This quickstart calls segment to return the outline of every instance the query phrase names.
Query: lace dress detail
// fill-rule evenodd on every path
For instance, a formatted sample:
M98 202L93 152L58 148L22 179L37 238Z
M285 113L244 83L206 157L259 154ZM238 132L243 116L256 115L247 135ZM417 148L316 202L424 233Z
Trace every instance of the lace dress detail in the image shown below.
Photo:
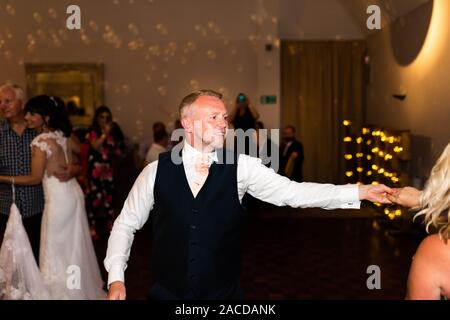
M70 162L69 156L67 139L61 131L55 131L53 132L43 133L36 137L31 143L31 148L35 147L44 152L46 156L46 175L51 176L56 172L60 170L62 166L66 165Z
M28 300L49 299L50 297L42 278L38 267L34 259L30 243L22 223L22 219L17 206L13 203L7 225L2 245L0 251L0 300Z
M48 159L52 154L52 152L50 148L47 143L43 141L38 141L40 140L36 139L32 141L31 146L35 146L37 147L41 150L45 152Z

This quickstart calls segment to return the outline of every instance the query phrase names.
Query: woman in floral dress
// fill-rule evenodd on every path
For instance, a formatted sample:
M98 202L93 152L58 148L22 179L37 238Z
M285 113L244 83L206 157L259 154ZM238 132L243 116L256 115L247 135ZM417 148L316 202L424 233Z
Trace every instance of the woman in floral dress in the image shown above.
M121 155L124 138L121 130L117 123L112 121L112 114L109 108L105 106L100 106L96 111L92 126L87 135L87 139L90 145L88 156L87 178L86 189L86 204L91 226L91 234L94 239L98 238L96 229L98 225L98 220L106 218L107 230L111 230L113 221L115 217L113 204L114 184L114 161L116 157Z

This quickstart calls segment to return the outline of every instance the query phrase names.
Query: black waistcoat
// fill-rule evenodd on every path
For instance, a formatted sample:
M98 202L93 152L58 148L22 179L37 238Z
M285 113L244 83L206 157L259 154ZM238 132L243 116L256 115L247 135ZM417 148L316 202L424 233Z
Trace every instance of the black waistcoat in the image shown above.
M237 163L236 156L227 152L227 159L234 158L233 164L225 164L223 160L225 153L218 152L219 162L212 162L206 182L194 199L186 177L183 164L173 164L170 152L160 154L154 189L154 209L151 215L153 232L152 273L156 282L175 296L181 298L188 296L197 299L218 299L227 298L225 293L229 287L239 282L241 262L241 241L244 218L244 211L239 201L237 187Z

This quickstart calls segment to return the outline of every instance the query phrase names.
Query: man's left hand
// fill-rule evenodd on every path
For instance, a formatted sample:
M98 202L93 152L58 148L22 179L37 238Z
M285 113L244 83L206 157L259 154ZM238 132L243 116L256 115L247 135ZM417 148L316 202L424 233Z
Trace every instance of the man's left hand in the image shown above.
M65 182L77 176L80 172L80 166L76 164L68 164L70 165L63 166L62 169L54 174L55 177L62 182Z
M394 190L382 184L377 184L379 185L363 185L359 186L359 194L360 200L367 200L373 202L377 202L383 204L392 204L392 202L388 199L387 195L390 195L394 193Z

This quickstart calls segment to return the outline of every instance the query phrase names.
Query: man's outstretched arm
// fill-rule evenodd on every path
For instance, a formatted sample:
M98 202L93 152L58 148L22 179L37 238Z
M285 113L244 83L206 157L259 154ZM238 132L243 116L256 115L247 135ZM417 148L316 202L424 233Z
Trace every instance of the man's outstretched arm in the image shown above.
M148 218L154 203L153 192L157 166L157 160L144 169L135 182L124 204L122 211L115 221L108 241L108 245L106 257L104 261L105 268L108 272L108 285L109 289L108 298L111 300L124 300L126 296L124 273L129 257L135 231L140 229L144 225Z
M340 185L313 183L298 183L276 173L273 170L262 165L260 159L255 158L244 155L240 155L238 165L238 184L246 191L253 196L263 201L271 203L278 206L289 206L297 208L319 207L325 209L359 209L361 200L390 204L391 202L386 196L394 191L392 189L383 185L367 185L363 186L351 185Z

